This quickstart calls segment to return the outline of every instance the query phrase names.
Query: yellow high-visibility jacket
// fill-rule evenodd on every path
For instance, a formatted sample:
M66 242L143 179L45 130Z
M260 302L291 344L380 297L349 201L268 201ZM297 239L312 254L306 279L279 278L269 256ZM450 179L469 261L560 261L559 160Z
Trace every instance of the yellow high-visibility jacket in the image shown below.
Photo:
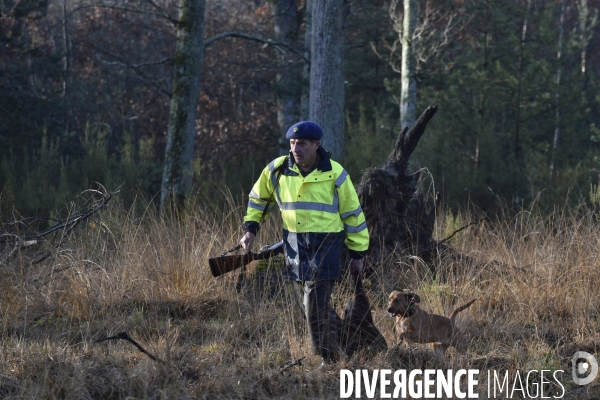
M340 164L330 159L329 154L320 146L318 150L320 160L315 170L303 177L291 154L274 159L262 172L250 193L245 223L245 230L256 233L261 216L269 198L273 195L273 199L270 204L277 203L281 211L283 225L286 260L286 274L290 279L301 280L338 280L341 276L341 255L343 243L346 244L352 258L361 258L363 253L368 249L369 235L364 215L350 177ZM279 183L275 186L279 174Z

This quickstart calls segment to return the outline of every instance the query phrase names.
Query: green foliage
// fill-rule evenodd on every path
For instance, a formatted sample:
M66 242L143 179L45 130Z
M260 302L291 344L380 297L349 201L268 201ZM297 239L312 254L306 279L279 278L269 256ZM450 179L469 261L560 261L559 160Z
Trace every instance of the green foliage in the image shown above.
M118 153L109 154L107 143L109 132L105 126L93 126L89 123L82 135L65 135L64 140L81 149L81 154L73 156L71 152L65 152L61 138L50 140L47 135L43 134L40 147L36 149L20 148L18 157L14 149L10 149L9 156L4 158L0 166L0 211L7 214L14 205L22 215L33 216L45 216L52 215L56 209L60 209L78 193L99 183L111 190L122 184L124 188L122 198L128 205L141 193L143 197L150 197L152 184L159 179L161 170L154 160L154 152L152 140L140 139L135 147L130 135L125 135L125 140L122 147Z
M419 42L428 57L418 61L418 113L432 103L440 107L410 161L412 170L427 166L446 205L456 209L471 205L494 213L502 202L516 210L534 203L546 210L565 202L577 208L588 195L589 184L596 183L600 162L600 54L596 50L600 36L596 4L566 8L561 57L557 58L561 8L560 2L466 1L429 2L419 10L422 23L427 12L429 28ZM160 190L169 101L175 71L167 60L175 54L175 28L156 29L159 18L151 5L138 4L140 13L80 8L69 20L69 44L62 43L61 17L43 1L7 2L9 12L0 39L7 47L0 55L0 210L5 214L14 206L26 214L47 214L96 180L110 188L125 183L121 198L130 204L135 196L152 197ZM195 191L247 193L260 171L275 155L279 136L276 122L277 58L273 46L247 51L249 43L239 39L218 41L207 49L202 68L194 167ZM398 65L398 51L392 47L398 37L388 14L389 1L368 2L351 0L345 28L345 79L347 139L344 165L357 184L363 169L379 165L390 152L400 130L398 118L399 75L389 64ZM228 30L242 30L268 37L273 35L271 8L234 0L226 13L217 3L207 5L206 37ZM287 58L290 68L302 68L305 62L290 53ZM436 47L442 36L430 32L447 32L446 45ZM302 33L292 47L302 50Z
M421 141L412 161L428 167L442 189L445 203L451 205L464 205L470 202L485 210L497 209L497 200L501 199L517 209L536 200L542 208L548 209L568 197L569 205L577 205L594 175L597 163L592 153L599 148L590 138L590 121L598 121L597 83L589 72L583 77L577 64L578 50L564 46L560 63L556 56L558 43L558 5L534 6L528 13L525 7L513 2L471 2L467 4L473 18L467 28L468 36L460 53L454 54L455 68L432 76L424 75L420 85L419 109L423 109L428 104L438 104L439 111ZM525 43L521 43L525 16L528 22ZM552 148L556 128L559 134L556 151ZM562 82L558 87L555 80L560 69ZM550 162L554 156L555 169L551 175Z
M374 110L374 118L369 121L366 108L362 103L359 107L359 117L357 122L353 122L349 116L347 118L347 141L345 149L344 167L349 173L355 184L359 182L363 172L367 168L379 165L385 160L392 150L396 139L396 131L395 126L397 122L391 119L388 113L384 111Z
M438 240L442 240L448 238L460 229L465 225L463 216L461 212L454 213L449 210L445 212L444 217L436 221L436 229L438 236ZM454 236L451 240L451 244L457 248L461 248L463 244L462 235L457 235L459 236Z

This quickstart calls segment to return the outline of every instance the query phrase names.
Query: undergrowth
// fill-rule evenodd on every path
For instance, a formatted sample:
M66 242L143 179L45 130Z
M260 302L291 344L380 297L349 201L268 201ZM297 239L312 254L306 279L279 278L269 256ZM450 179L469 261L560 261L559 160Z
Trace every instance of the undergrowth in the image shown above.
M600 241L600 233L594 216L579 216L565 211L546 216L524 211L513 218L492 222L487 220L461 231L447 243L460 253L440 254L435 267L413 257L392 256L382 265L371 266L375 273L366 280L374 321L388 343L389 351L378 354L361 353L324 369L317 368L321 361L311 356L302 318L291 296L290 288L278 275L280 259L269 265L250 265L243 291L236 292L237 272L215 279L210 274L207 260L234 246L242 234L240 226L245 207L231 200L229 206L220 210L200 201L173 219L161 218L151 210L126 210L116 204L102 213L102 224L90 223L80 228L71 239L41 265L27 265L18 261L1 267L0 288L0 398L39 399L199 398L250 399L277 398L339 398L341 369L480 369L481 391L487 387L485 371L565 370L562 378L567 398L588 398L600 391L598 381L581 388L570 380L570 360L575 351L584 350L596 355L600 344L600 263L596 254ZM387 297L392 290L409 290L420 294L422 309L447 316L456 307L476 297L475 305L458 315L458 324L469 339L468 351L460 355L451 350L444 359L420 345L397 345L393 330L394 320L386 314ZM439 217L440 240L456 227L477 217L467 214ZM125 341L94 342L125 331L160 361L154 361ZM280 223L275 218L264 227L257 241L263 244L279 241ZM332 299L340 315L351 294L347 278L338 285ZM300 364L281 370L285 365L306 356ZM555 395L557 388L548 385L546 396Z

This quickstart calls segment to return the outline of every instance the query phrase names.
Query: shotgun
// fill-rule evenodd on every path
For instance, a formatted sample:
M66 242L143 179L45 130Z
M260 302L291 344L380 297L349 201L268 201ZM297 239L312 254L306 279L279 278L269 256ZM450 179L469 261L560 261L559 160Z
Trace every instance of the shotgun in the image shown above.
M241 245L234 248L218 257L212 258L209 259L209 266L213 277L217 277L246 265L253 261L258 260L268 259L279 254L283 254L283 240L271 246L264 246L258 253L250 252L239 255L224 255L230 252L238 250L241 246Z

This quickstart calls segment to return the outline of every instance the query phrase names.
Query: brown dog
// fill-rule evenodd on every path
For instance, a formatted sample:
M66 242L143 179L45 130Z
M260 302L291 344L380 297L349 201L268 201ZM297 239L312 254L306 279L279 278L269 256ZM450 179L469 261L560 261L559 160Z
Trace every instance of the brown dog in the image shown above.
M388 311L392 317L396 317L395 329L400 343L405 339L419 343L432 343L434 350L439 351L444 354L448 347L453 346L459 351L464 351L465 344L458 329L455 324L454 319L459 312L467 308L475 302L475 299L455 309L452 313L449 318L440 315L430 314L419 308L416 304L421 302L419 296L413 293L409 293L394 291L389 295Z

